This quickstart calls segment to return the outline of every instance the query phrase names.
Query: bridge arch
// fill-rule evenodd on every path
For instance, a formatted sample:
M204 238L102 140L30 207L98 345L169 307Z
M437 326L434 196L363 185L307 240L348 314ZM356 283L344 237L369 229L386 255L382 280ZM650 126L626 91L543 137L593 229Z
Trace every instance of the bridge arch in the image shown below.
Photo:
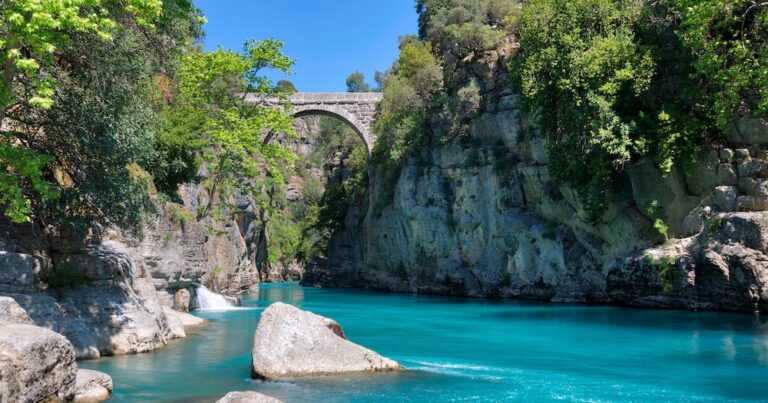
M358 135L364 143L367 153L370 157L373 145L373 138L370 127L364 124L355 116L341 107L333 105L309 105L301 107L297 107L292 111L292 115L297 118L309 116L329 116L340 120L349 125Z
M350 125L358 134L365 144L366 150L369 156L377 139L372 129L378 105L383 98L383 94L374 92L364 93L300 93L292 94L287 100L292 107L292 115L298 117L316 115L323 115L335 117ZM248 94L245 99L250 102L270 106L278 107L283 105L284 101L260 97L253 94Z

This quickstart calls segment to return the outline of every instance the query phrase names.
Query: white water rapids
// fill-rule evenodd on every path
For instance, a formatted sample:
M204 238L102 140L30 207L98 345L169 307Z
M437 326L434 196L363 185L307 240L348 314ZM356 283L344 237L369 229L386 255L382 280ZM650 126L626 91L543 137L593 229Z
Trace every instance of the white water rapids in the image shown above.
M201 285L196 288L198 309L203 310L227 310L238 309L228 301L224 296L215 293L211 291L204 286Z

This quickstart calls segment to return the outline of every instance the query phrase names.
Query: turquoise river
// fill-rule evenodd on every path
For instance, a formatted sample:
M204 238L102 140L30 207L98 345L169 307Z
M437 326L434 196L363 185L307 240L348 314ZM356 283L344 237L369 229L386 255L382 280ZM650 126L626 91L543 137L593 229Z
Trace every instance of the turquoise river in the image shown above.
M438 401L473 402L515 401L613 402L646 401L768 401L768 318L745 314L643 310L616 307L550 304L515 301L496 301L380 293L363 291L303 288L294 283L262 285L259 293L244 297L244 310L194 313L211 321L209 326L155 353L82 362L81 366L110 373L115 382L114 402L213 402L231 390L253 390L290 402L327 402ZM408 370L395 374L268 382L250 380L250 353L260 313L274 301L282 301L340 321L350 339L402 363Z

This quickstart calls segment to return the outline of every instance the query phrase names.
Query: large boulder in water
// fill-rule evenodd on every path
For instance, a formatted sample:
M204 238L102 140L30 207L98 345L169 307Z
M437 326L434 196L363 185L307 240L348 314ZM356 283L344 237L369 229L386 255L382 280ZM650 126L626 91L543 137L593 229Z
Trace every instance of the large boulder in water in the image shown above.
M29 325L14 324L0 326L0 402L15 402L68 401L74 397L77 367L73 345L63 336L47 329Z
M309 312L303 311L283 303L274 303L262 313L255 335L252 357L252 377L263 379L275 379L296 377L321 376L360 372L394 371L403 369L398 363L361 346L347 340L337 322Z
M250 392L231 392L215 403L283 403L282 401L256 392L248 391Z

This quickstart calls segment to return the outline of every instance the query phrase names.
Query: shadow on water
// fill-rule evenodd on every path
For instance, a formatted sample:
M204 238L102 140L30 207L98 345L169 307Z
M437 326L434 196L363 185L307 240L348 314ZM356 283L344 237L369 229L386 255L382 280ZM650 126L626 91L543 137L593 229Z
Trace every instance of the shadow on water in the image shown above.
M618 307L588 306L579 305L573 306L566 305L562 306L521 305L521 306L496 312L489 312L486 316L490 319L518 321L555 321L559 322L568 321L587 325L640 328L661 328L673 330L725 330L754 332L768 335L768 317L746 313L687 312L683 311L640 309Z

